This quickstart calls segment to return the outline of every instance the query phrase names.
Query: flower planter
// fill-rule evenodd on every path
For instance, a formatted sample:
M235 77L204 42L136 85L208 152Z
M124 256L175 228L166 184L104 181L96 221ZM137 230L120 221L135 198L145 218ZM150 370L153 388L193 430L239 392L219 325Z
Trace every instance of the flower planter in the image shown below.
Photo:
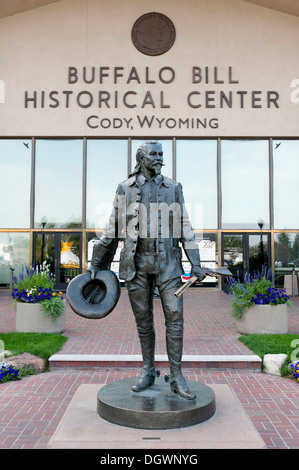
M244 312L241 318L237 322L237 329L242 334L283 334L288 332L288 308L287 304L280 304L278 305L254 305Z
M49 333L60 333L64 331L66 323L66 319L65 312L54 320L53 320L51 315L45 314L40 304L37 303L33 304L34 303L16 302L16 330L19 332L26 332Z

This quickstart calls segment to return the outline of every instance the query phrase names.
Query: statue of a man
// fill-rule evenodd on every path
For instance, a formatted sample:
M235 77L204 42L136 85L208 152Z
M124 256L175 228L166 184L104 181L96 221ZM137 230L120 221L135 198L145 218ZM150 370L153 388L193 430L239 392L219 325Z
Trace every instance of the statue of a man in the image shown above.
M126 284L131 305L134 314L142 352L143 366L141 377L131 390L139 392L153 385L155 381L155 335L153 315L153 307L154 285L158 287L165 318L167 354L169 359L170 373L169 379L171 390L186 399L195 399L196 395L190 391L182 374L181 367L183 344L183 299L173 294L182 286L181 277L183 273L180 242L192 267L192 274L202 280L205 276L200 264L200 256L191 225L185 209L181 184L161 174L163 163L163 154L162 145L154 140L141 145L137 151L136 158L137 163L133 172L125 182L119 184L113 204L113 210L106 229L99 241L94 246L90 270L92 279L98 269L109 269L120 239L125 243L120 256L119 276Z

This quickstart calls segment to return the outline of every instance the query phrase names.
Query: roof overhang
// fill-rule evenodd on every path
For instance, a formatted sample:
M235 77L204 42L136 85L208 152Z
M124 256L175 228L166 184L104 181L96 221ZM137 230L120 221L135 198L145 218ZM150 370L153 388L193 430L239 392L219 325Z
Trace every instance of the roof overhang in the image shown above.
M36 8L60 1L61 0L4 0L0 0L0 18L2 18L10 16L30 10Z
M2 18L43 6L60 1L62 0L0 0L0 18ZM299 16L299 0L241 0L244 1L261 6L292 15Z
M299 16L299 1L297 0L245 0L246 2L255 4L264 7L268 8L285 13L296 16Z

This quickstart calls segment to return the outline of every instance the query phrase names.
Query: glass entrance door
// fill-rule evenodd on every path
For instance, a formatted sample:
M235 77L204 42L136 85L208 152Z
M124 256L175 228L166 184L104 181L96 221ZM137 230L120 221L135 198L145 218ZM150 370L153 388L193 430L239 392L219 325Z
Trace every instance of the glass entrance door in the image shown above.
M57 232L53 233L45 232L36 232L34 235L33 258L33 265L40 265L45 262L49 266L50 270L55 277L55 289L65 291L69 282L76 276L82 272L82 242L80 233Z
M228 267L234 276L235 279L243 283L245 271L252 275L256 272L260 271L264 265L268 268L271 266L271 260L270 249L271 245L270 240L270 233L222 233L222 265ZM225 280L223 283L223 290L228 291L229 286Z

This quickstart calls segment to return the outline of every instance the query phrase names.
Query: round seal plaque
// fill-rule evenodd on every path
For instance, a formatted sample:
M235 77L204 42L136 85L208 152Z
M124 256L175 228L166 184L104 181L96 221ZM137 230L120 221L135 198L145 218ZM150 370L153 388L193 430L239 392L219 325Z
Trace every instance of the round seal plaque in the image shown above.
M133 43L138 50L144 54L152 56L164 54L166 52L173 46L175 40L176 34L174 25L168 17L162 14L156 12L152 12L143 15L137 19L132 28L132 39Z

